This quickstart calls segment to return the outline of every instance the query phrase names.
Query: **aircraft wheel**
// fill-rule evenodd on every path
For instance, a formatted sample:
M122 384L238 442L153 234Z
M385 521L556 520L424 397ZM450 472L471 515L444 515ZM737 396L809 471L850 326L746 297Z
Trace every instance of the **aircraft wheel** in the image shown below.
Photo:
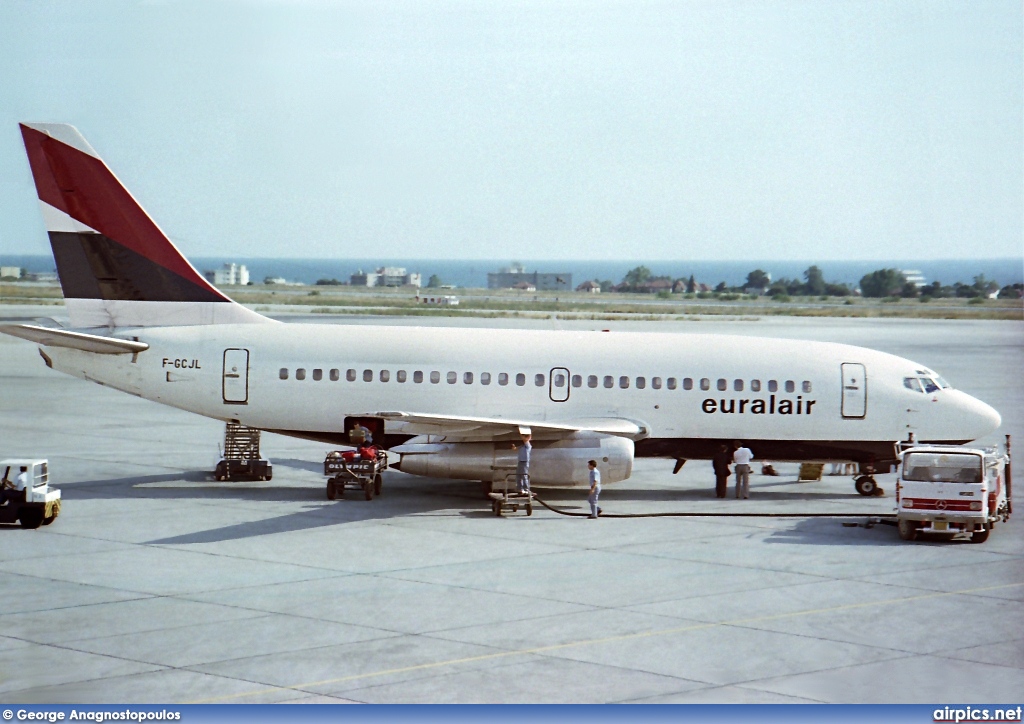
M878 486L874 478L868 475L865 475L858 478L855 483L855 488L858 493L863 496L873 496Z
M381 495L382 487L382 476L378 473L374 478L373 485L374 489L374 493L377 497Z
M981 530L977 530L972 533L971 538L971 543L975 543L977 544L984 543L988 538L990 534L990 527L986 527Z
M908 541L912 541L916 540L918 532L915 521L899 520L897 526L899 535L902 540Z
M326 495L328 499L332 501L336 500L337 496L337 490L335 481L332 477L332 479L328 480L326 487Z
M39 509L26 507L19 510L19 521L22 528L29 529L35 529L39 528L43 521L43 511Z

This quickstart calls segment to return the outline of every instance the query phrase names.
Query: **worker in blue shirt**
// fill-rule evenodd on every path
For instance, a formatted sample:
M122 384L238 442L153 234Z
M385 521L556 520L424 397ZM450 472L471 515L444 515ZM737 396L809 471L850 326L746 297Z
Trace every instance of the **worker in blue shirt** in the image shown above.
M519 447L517 459L517 486L519 494L530 494L530 489L529 473L530 459L532 450L531 439L531 435L527 433L522 435L522 445Z
M602 510L598 506L598 501L601 490L601 477L595 460L588 461L590 487L587 499L590 505L591 511L589 518L596 519Z

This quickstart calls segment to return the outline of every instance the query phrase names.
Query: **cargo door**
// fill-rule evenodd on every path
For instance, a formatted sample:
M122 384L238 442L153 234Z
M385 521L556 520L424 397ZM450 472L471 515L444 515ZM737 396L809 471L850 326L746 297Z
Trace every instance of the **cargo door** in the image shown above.
M549 396L552 401L557 402L564 402L568 400L570 391L570 380L569 371L565 368L557 367L550 370L549 379Z
M248 398L249 351L245 349L232 348L224 350L223 359L222 390L224 404L247 404Z
M848 419L863 419L866 414L866 374L865 365L858 363L844 363L841 365L842 371L842 402L841 409L842 417Z

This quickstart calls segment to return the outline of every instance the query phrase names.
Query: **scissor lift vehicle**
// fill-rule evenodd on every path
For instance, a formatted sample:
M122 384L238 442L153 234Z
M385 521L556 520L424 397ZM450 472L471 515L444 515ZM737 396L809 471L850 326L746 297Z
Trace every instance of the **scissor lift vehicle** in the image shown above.
M362 491L367 501L371 500L375 495L379 496L382 491L382 472L388 467L387 454L384 450L375 449L375 453L370 456L349 452L333 451L326 456L324 463L324 474L329 477L326 486L326 495L329 500L343 498L346 489Z
M48 483L48 461L41 459L7 459L0 462L0 480L5 491L5 504L0 505L0 523L12 524L18 521L23 528L33 529L53 523L61 511L61 490L50 487ZM14 487L22 466L25 467L28 477L27 485L23 491L15 491Z

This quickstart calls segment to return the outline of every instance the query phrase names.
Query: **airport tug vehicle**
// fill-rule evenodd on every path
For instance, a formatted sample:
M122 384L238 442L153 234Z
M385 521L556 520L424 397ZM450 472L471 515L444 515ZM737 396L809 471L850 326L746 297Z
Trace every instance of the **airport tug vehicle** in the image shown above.
M914 541L920 533L969 534L972 543L984 543L997 523L1007 521L1012 511L1011 486L1010 441L1008 435L1005 453L995 447L987 448L945 445L924 445L909 447L900 454L900 471L897 481L897 526L902 540Z
M51 524L57 517L61 509L61 490L49 487L48 476L48 461L43 459L7 459L0 462L0 471L5 500L0 507L0 523L9 524L20 522L21 527L32 529ZM28 478L24 491L19 491L14 489L22 467L26 468Z

